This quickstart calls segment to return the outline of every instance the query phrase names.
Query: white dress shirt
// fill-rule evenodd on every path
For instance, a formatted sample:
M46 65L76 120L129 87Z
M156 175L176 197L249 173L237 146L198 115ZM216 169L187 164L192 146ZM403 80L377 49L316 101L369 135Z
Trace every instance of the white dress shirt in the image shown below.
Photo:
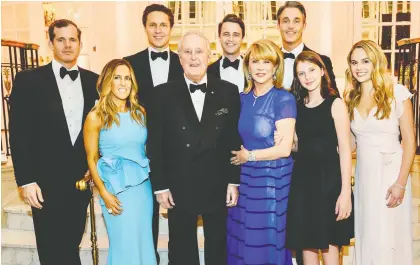
M294 61L296 60L289 58L288 58L284 60L284 70L283 87L287 89L290 89L294 78L293 71ZM295 59L303 50L304 46L304 44L302 43L290 52L291 53L295 55ZM282 52L285 53L289 53L289 52L282 47Z
M205 92L204 94L201 90L197 90L193 93L192 94L189 88L191 84L193 84L197 85L205 83L207 84L207 75L204 76L200 82L196 83L195 83L187 78L184 73L184 77L187 85L188 91L190 93L193 104L199 121L201 121L202 114L204 106L205 96ZM155 191L154 194L158 194L163 193L169 191L169 189L165 189L163 190ZM230 185L239 186L238 184L228 184Z
M62 79L60 75L60 70L63 65L62 65L54 59L52 61L52 68L58 88L60 95L68 129L72 144L74 145L77 138L82 128L82 123L84 104L84 100L82 86L81 82L80 73L74 81L67 75ZM69 71L74 70L79 70L78 66L74 65ZM23 187L36 183L37 182L33 182L22 186Z
M237 85L238 89L240 93L243 92L244 88L244 80L245 80L243 68L243 60L241 56L238 57L239 61L239 66L237 70L232 67L223 68L223 61L225 57L223 55L220 62L220 75L221 79L229 82L233 84Z
M154 87L155 86L165 83L168 81L169 70L170 60L170 52L169 47L161 51L159 51L149 46L148 50L150 66L152 77ZM152 50L154 52L168 52L168 58L167 60L163 60L163 59L159 57L154 60L151 59L151 54Z

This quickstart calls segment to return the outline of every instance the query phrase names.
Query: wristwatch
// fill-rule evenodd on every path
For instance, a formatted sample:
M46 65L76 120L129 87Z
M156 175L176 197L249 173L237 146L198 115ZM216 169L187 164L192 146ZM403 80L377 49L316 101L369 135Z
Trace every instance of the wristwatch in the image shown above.
M256 158L254 150L252 150L249 152L248 161L256 161Z

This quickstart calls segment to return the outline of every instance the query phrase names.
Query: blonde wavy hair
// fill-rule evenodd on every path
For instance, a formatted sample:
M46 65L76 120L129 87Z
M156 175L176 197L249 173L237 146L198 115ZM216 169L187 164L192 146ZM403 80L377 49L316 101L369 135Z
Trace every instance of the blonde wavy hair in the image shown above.
M394 97L394 93L393 89L394 83L391 74L388 69L388 62L381 48L374 42L370 40L362 40L353 45L347 57L348 67L346 71L346 85L344 94L344 98L348 108L350 120L354 120L354 109L359 105L361 97L361 84L353 77L351 70L351 56L355 49L360 48L364 50L368 58L373 65L373 70L371 78L374 91L373 97L377 107L375 117L380 120L387 118L389 118L391 111L391 104Z
M244 91L246 94L253 90L254 86L253 79L249 80L250 73L249 70L249 63L251 57L256 60L267 60L271 62L276 68L275 74L276 80L273 80L273 85L277 88L282 88L283 84L284 65L284 61L283 54L279 47L273 42L267 39L261 39L251 45L248 50L245 56L243 61L245 77L248 78L248 84Z
M112 83L114 79L116 68L122 65L128 67L131 78L131 90L129 96L126 100L126 106L133 120L142 125L145 126L146 113L144 108L138 103L137 98L138 87L133 70L129 62L123 59L113 59L105 65L97 81L97 89L100 99L93 109L100 120L102 128L110 129L113 123L120 125L117 105L112 101Z

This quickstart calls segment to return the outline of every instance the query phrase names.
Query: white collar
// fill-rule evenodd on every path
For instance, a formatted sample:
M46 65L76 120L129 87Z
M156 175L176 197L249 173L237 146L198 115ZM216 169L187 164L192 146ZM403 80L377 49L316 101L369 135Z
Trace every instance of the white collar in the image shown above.
M241 55L239 55L234 61L238 59L240 63L241 62L242 62L243 59ZM226 58L228 58L222 55L221 61L222 61Z
M184 72L184 77L188 88L189 88L190 84L194 84L197 85L205 83L207 83L207 74L205 74L201 81L197 83L195 83L188 78L185 74Z
M160 51L150 46L148 48L149 57L152 51L155 52L157 52L158 53L167 51L168 52L168 56L169 56L169 52L170 50L168 45L165 49L164 49Z
M287 53L291 53L295 55L296 58L301 52L302 52L304 47L304 43L303 42L300 44L295 48L291 51L290 52L285 49L284 48L283 46L282 48L282 52Z
M63 67L67 69L69 71L75 70L79 70L79 68L77 64L77 63L70 69L68 69L60 63L54 59L52 61L52 67L53 71L56 76L60 76L60 71L61 67Z

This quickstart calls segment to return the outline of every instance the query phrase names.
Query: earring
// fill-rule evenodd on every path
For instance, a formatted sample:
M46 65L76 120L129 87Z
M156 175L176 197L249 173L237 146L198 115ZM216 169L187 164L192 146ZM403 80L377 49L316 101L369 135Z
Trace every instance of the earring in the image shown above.
M247 79L248 81L252 80L252 78L251 73L248 73Z
M273 81L276 81L277 79L276 75L274 73L273 75Z

